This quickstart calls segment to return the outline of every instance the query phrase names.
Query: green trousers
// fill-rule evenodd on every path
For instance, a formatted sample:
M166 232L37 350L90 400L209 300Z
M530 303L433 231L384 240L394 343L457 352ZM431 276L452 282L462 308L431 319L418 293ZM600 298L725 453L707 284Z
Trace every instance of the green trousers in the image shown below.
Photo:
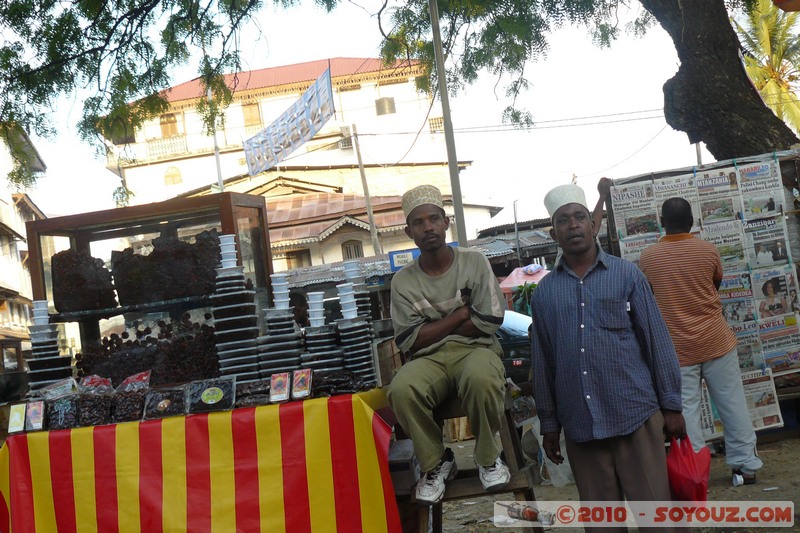
M412 440L416 456L424 473L435 468L444 452L442 427L432 417L433 409L455 394L460 398L476 439L474 458L479 465L491 466L500 453L494 437L500 427L504 408L505 374L501 359L496 353L486 348L449 341L437 352L414 359L401 367L388 387L387 396L389 404L402 427Z

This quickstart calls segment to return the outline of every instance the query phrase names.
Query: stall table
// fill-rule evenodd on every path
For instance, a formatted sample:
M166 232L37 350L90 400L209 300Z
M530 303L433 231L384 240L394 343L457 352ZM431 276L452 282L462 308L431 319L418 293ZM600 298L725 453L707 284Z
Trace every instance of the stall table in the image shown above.
M386 404L382 391L376 390L364 393L182 417L11 436L0 450L0 532L9 533L244 532L286 532L393 533L401 530L387 459L390 428L375 412Z

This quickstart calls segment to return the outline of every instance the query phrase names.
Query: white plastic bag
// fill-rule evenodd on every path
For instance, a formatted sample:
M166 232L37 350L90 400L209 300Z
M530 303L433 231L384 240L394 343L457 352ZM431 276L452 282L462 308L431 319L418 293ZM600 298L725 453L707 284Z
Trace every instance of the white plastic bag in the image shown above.
M540 432L540 422L537 414L532 420L533 426L531 430L539 443L541 453L543 460L541 463L540 472L543 480L542 484L552 484L553 486L560 487L575 483L568 456L566 450L565 438L563 428L560 437L560 448L564 461L561 465L557 465L548 458L541 447L542 445L542 436ZM544 469L545 467L549 476L545 475Z

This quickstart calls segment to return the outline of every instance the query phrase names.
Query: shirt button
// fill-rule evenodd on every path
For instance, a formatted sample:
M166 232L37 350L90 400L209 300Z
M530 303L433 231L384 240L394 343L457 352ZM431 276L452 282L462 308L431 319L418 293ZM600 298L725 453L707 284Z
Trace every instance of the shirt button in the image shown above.
M582 325L581 323L580 328L583 329L584 327L583 323Z
M586 304L582 302L581 305L581 307L584 307L585 305Z
M590 399L592 397L590 395L586 395L586 399Z
M583 353L586 351L584 350L586 349L582 348L580 349L581 353Z
M583 375L587 375L589 373L587 371L583 371Z

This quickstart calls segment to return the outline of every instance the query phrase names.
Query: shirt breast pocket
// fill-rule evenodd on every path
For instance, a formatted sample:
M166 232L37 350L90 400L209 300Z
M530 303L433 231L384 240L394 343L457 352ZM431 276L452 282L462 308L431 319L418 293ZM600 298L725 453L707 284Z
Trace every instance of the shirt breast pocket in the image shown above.
M620 330L629 328L631 322L627 310L627 302L623 300L608 299L598 301L598 311L596 319L600 328L611 330Z

